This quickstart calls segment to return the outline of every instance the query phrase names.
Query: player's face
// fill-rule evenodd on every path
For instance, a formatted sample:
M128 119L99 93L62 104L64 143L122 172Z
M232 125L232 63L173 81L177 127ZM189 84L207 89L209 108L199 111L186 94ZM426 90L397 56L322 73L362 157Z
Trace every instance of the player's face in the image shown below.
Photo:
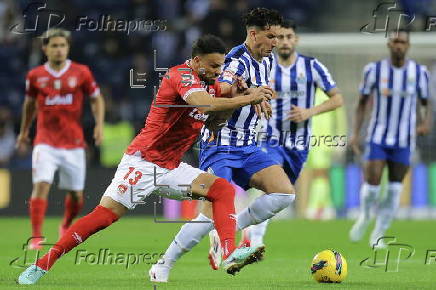
M68 55L69 49L69 45L67 39L64 37L51 37L48 44L42 47L46 55L49 62L62 62L66 60Z
M256 49L262 57L266 57L270 55L273 49L277 46L278 42L278 36L280 28L280 26L271 26L264 30L262 30L256 29L254 34L253 34L255 42L255 47Z
M391 34L388 43L388 47L392 56L402 59L405 58L405 57L410 45L409 40L408 34L403 32L399 32L401 33L395 33Z
M215 53L209 53L211 54L206 54L199 56L194 57L194 62L198 63L197 64L198 70L197 72L201 80L205 82L210 85L214 83L215 79L221 74L221 70L224 63L225 58L225 54Z
M298 38L295 32L292 28L287 28L281 27L279 31L278 38L278 44L276 49L279 56L285 59L289 58L294 52L296 46L298 42Z

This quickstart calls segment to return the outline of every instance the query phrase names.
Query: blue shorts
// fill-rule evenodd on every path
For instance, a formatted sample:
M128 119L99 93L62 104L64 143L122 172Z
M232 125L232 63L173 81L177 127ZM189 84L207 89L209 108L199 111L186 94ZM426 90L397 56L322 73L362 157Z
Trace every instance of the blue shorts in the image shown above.
M303 167L308 155L308 150L295 150L289 149L283 146L269 146L266 142L262 144L262 150L268 154L271 158L277 162L282 165L284 170L294 185Z
M377 144L371 143L367 143L365 151L365 160L383 160L401 163L406 165L410 165L410 159L411 151L409 146L405 148L385 146Z
M229 181L232 181L245 190L250 188L249 183L253 174L265 168L275 165L279 165L281 164L275 161L259 147L255 145L243 146L219 146L201 142L200 145L200 152L199 157L200 169L206 171L211 170L213 174L219 177L224 178Z

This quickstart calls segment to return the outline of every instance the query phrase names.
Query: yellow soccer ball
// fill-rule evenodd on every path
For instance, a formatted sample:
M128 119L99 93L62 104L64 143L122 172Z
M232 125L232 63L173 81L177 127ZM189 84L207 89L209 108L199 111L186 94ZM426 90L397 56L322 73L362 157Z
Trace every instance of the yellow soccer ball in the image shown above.
M316 255L313 259L312 263L311 270L312 275L315 280L321 283L340 283L346 278L347 274L347 263L344 257L338 252L334 250L324 250Z

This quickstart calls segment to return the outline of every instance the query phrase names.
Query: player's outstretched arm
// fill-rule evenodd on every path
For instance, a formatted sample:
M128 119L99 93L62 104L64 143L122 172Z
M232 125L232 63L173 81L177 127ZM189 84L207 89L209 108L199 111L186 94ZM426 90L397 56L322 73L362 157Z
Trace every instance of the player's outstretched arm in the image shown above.
M25 99L22 108L22 113L20 129L19 135L18 135L16 143L16 148L21 151L25 150L30 140L29 137L29 130L36 113L36 99L31 97L25 97Z
M241 107L252 104L252 105L256 104L269 100L272 96L269 90L261 88L251 94L238 96L231 98L215 98L210 95L204 91L200 91L194 92L188 95L185 99L187 103L194 106L198 106L198 110L204 113L219 111L225 111Z
M104 115L105 117L105 103L104 99L102 95L99 95L90 99L92 100L90 100L91 107L95 121L94 136L93 135L95 142L96 145L100 145L103 139Z

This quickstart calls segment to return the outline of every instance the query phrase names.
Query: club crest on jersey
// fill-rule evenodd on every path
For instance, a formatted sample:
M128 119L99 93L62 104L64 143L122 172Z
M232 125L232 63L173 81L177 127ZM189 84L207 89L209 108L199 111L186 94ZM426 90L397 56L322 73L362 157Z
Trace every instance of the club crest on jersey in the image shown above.
M77 84L77 77L73 76L74 77L69 77L68 80L68 86L71 88L75 88Z
M298 84L299 83L306 83L307 81L306 77L302 74L304 73L300 73L296 80Z
M214 88L209 88L209 94L213 97L215 97L215 93L216 93Z
M36 80L38 84L38 85L40 88L44 88L46 87L49 80L49 78L47 77L40 77Z
M61 89L61 80L59 79L55 79L53 83L54 89L59 90Z

